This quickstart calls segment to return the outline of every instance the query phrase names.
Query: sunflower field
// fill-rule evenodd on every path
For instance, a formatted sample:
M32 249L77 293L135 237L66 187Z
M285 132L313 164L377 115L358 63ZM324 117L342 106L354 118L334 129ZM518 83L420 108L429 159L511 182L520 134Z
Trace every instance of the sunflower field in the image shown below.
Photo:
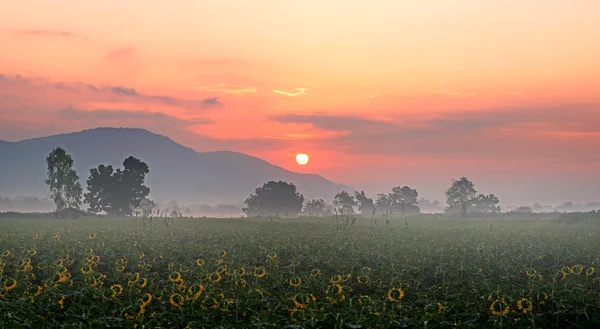
M266 219L156 219L151 222L131 218L121 219L94 218L71 221L14 218L0 220L0 328L386 328L598 328L600 324L600 221L581 221L571 225L553 220L427 219L390 220L389 224L358 220L349 226L327 219L270 220Z

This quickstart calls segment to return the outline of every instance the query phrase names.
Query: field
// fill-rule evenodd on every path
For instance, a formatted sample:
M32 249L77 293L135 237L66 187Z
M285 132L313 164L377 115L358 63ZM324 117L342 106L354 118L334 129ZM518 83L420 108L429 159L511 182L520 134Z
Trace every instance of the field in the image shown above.
M367 220L358 220L354 225L342 225L330 219L281 220L257 219L154 219L151 223L133 219L85 219L74 221L15 219L0 219L0 328L96 328L115 327L160 328L446 328L597 328L600 323L600 277L597 268L600 255L600 221L585 220L570 224L550 220L436 219L393 219L388 227L381 221L375 227Z

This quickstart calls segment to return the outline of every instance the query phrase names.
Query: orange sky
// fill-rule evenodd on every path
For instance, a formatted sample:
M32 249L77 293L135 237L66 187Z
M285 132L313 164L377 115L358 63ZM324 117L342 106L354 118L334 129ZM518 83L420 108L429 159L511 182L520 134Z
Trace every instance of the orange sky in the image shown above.
M567 1L482 1L478 0L380 1L208 1L51 1L32 0L7 2L0 11L0 140L15 140L101 126L134 126L164 134L199 151L225 149L247 153L295 171L316 173L374 194L402 184L416 187L426 199L440 199L450 179L463 174L471 177L482 192L494 192L508 203L600 200L600 23L600 2L595 0ZM295 164L295 153L308 153L312 159L304 168Z

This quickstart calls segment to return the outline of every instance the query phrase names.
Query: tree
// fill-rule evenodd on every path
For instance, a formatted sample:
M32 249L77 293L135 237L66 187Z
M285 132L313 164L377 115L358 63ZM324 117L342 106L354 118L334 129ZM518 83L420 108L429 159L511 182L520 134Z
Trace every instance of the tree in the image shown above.
M136 208L136 209L142 217L147 218L151 216L153 212L156 207L156 203L148 198L144 198L140 203L139 207Z
M304 196L298 192L294 184L281 181L267 181L263 186L256 189L245 201L246 207L241 210L249 216L266 216L270 215L283 216L296 216L301 212L304 201Z
M518 207L511 212L518 213L523 213L528 214L533 213L533 211L531 207L527 206L520 206Z
M417 190L406 186L401 187L397 186L393 188L391 193L385 194L378 194L378 198L376 202L377 208L382 210L387 213L402 214L419 213L420 209L418 199L418 194Z
M79 177L73 167L74 162L72 158L64 149L57 147L46 157L47 169L47 178L44 182L48 185L51 194L50 198L53 200L57 210L69 207L79 209L82 197L82 187L79 181Z
M465 216L466 218L468 209L477 193L477 191L474 187L474 185L466 176L461 176L461 178L457 180L456 179L452 179L450 187L445 191L447 207L446 210L448 212L460 211L464 218Z
M325 215L326 213L325 205L325 201L322 199L312 199L305 203L303 208L302 211L302 215L305 216L319 217Z
M500 212L500 208L498 205L499 201L497 197L493 194L485 195L480 193L477 197L473 198L472 203L472 207L475 212L485 213L489 213Z
M355 214L354 207L357 206L356 199L346 191L343 191L335 195L334 199L333 204L335 208L339 213L349 215Z
M359 213L363 215L372 215L375 209L375 205L372 199L367 197L364 191L359 192L355 192L355 198Z
M134 209L138 208L143 200L148 196L150 189L144 185L145 176L149 173L149 168L147 164L132 156L130 156L123 161L124 169L113 170L112 166L99 165L98 167L90 170L90 176L87 181L87 188L88 192L85 195L85 200L89 205L89 211L96 213L104 211L109 214L116 215L131 215Z

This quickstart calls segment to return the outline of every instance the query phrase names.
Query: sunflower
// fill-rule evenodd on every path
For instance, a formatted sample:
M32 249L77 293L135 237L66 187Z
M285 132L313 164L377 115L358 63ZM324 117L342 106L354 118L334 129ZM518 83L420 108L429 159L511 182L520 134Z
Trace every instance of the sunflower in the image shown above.
M394 302L399 301L403 298L405 294L403 290L400 288L391 288L387 293L387 299L390 301Z
M17 281L16 280L12 278L8 278L5 283L4 285L7 291L13 290L17 285Z
M369 267L363 267L361 270L362 274L366 276L367 275L372 272L372 269Z
M216 272L220 274L221 274L227 271L228 267L226 264L224 264L217 267Z
M156 300L161 301L163 297L163 293L159 291L159 292L154 293L153 296Z
M520 311L524 314L531 311L533 308L533 304L531 300L526 298L522 298L518 301L517 302L517 306Z
M142 305L144 307L150 303L152 301L153 297L151 294L147 293L143 295L141 299Z
M34 234L33 235L34 240L35 239L39 237L39 235L40 234L36 233Z
M194 300L196 300L200 297L204 290L204 287L200 284L194 284L188 288L188 294L190 294Z
M330 278L330 280L329 280L331 284L337 284L341 282L342 280L342 276L338 274L339 275L335 275Z
M89 239L95 239L96 238L96 234L94 233L90 233L88 236Z
M296 308L297 308L301 309L306 307L312 300L310 295L302 294L299 294L295 295L291 298Z
M321 274L321 270L317 268L313 268L311 272L311 276L314 277L316 277L320 275Z
M267 272L265 268L263 267L257 267L254 271L253 275L257 278L262 278L266 276Z
M137 245L137 241L135 241L131 243L131 245L132 247L136 247Z
M169 280L172 282L177 282L181 281L181 276L179 272L174 272L169 275Z
M248 285L247 284L246 280L242 279L238 279L240 280L236 280L235 283L236 286L244 288Z
M219 272L215 272L209 275L209 280L214 283L217 283L221 281L221 274Z
M366 295L360 295L358 299L358 302L361 304L367 304L371 303L371 299L370 296Z
M0 297L4 297L8 292L8 288L7 290L6 287L1 287L0 285Z
M576 275L580 275L583 271L583 266L579 264L578 264L571 267L571 272Z
M242 267L243 268L239 268L236 272L237 275L240 276L245 276L246 274L246 272L244 268Z
M345 283L349 280L350 280L352 276L349 272L345 277L342 278L342 282Z
M185 264L181 264L179 268L180 272L185 273L189 272L190 270L190 268Z
M589 267L586 271L586 276L590 276L593 275L594 271L595 273L595 268L593 267Z
M227 251L223 250L222 250L218 253L218 257L223 258L227 255Z
M35 249L27 249L27 252L28 256L35 256L37 253L37 249L33 248ZM30 263L30 260L29 261Z
M110 287L111 292L111 297L117 297L123 293L123 287L119 284L115 284Z
M326 295L327 295L326 299L333 303L338 302L345 300L345 296L343 293L343 287L339 284L334 284L330 286L329 286L327 290L326 291Z
M139 278L139 273L137 272L129 276L127 284L130 286L132 286L136 284L138 282Z
M302 279L299 277L298 277L288 280L289 285L293 287L299 287L302 283Z
M370 280L368 276L357 276L357 278L356 278L358 283L361 284L369 284Z
M502 299L497 299L492 302L489 308L492 314L493 315L500 316L504 316L508 314L510 310L510 308L508 304L504 301L504 298L500 298Z
M62 309L64 308L64 302L66 298L65 296L61 296L61 297L58 302L61 310Z
M170 304L174 307L180 308L181 306L184 302L184 297L181 295L177 293L173 294L172 294L169 299Z
M80 272L85 275L90 274L92 271L92 267L88 265L85 265L81 267Z
M445 307L442 303L438 302L437 305L438 309L438 313L442 313L444 311Z
M531 268L527 270L526 271L526 275L531 278L535 277L537 273L536 269L532 268Z
M267 256L269 260L274 261L277 259L277 253L275 252L270 252Z
M203 259L197 259L196 261L196 265L200 267L204 266L205 262Z
M9 257L11 253L11 251L9 250L7 250L3 252L2 255L4 257Z
M138 281L138 284L137 282L138 287L142 288L146 287L147 283L147 279L146 278L142 278L142 279Z

